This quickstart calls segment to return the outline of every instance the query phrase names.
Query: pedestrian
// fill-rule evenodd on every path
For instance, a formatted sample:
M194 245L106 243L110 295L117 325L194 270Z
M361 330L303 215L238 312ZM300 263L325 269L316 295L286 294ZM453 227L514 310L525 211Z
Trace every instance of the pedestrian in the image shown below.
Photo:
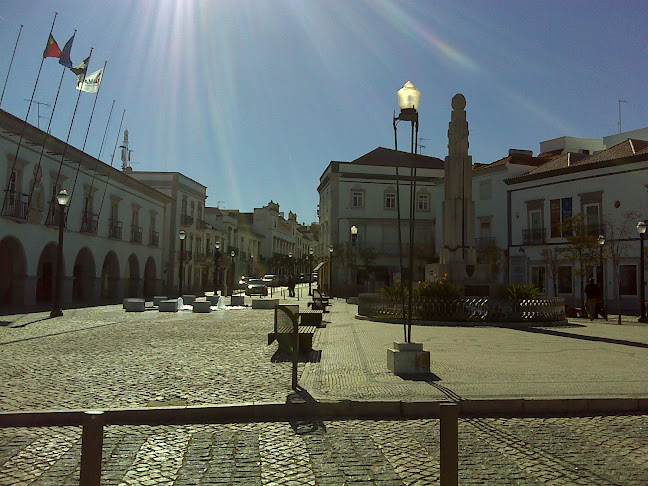
M290 297L295 297L295 287L296 283L294 275L290 275L288 279L289 298Z
M592 321L596 316L597 305L598 303L600 291L599 287L594 283L594 279L590 278L587 285L585 287L586 300L585 305L589 319Z

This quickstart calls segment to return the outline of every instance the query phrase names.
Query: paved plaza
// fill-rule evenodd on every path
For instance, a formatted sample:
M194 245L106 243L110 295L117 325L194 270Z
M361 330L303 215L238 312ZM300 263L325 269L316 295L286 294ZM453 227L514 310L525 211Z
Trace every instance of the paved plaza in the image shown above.
M204 314L125 313L120 305L67 310L63 318L47 319L48 313L0 316L0 411L201 405L264 402L284 403L295 395L290 386L290 364L274 358L276 344L267 346L267 334L273 326L273 310L225 310ZM386 371L386 350L393 341L402 341L403 326L355 319L357 307L337 299L327 317L328 325L315 334L313 360L300 364L300 383L315 400L388 400L421 401L515 398L648 398L648 327L628 317L621 326L601 321L570 320L570 327L524 330L488 327L413 327L413 338L431 352L431 376L418 382L393 376ZM288 484L293 485L437 485L439 477L439 422L435 419L394 421L298 421L270 423L169 426L109 426L105 428L102 485ZM460 419L460 484L507 484L648 485L648 415L625 415L580 417ZM0 429L0 485L78 485L81 429L77 427Z

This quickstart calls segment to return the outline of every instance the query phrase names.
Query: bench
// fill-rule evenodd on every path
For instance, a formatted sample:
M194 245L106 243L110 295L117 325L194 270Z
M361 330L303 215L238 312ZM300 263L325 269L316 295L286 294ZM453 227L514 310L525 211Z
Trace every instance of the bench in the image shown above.
M304 310L299 313L300 320L299 326L307 326L324 327L323 322L323 310Z
M145 312L145 303L144 299L138 298L127 298L123 300L123 307L126 312Z
M268 333L268 345L272 344L275 340L278 342L279 348L289 354L293 353L295 338L295 329L297 329L298 354L304 354L312 352L312 344L313 336L318 327L314 326L298 326L299 314L294 312L289 306L278 305L275 309L274 327L273 332Z
M200 301L196 300L195 302L194 300L192 312L195 313L210 313L211 311L211 307L212 303L208 300L204 301Z
M314 290L312 297L313 300L307 304L313 310L319 310L324 312L328 312L327 308L330 304L329 297L325 296L318 290Z

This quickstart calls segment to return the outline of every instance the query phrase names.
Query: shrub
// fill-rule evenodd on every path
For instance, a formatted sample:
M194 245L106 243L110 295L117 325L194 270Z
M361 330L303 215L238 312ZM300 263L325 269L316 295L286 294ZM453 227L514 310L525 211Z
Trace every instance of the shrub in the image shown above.
M529 285L515 284L514 283L507 286L504 292L504 296L508 299L516 301L528 299L533 299L537 298L539 294L539 288L532 284Z
M413 295L424 298L431 298L445 300L450 300L462 297L463 293L463 288L460 286L449 282L445 274L441 279L437 279L433 281L427 281L420 284L419 288Z
M378 292L381 296L394 298L396 297L400 297L402 284L399 280L396 285L388 286L380 288ZM404 290L406 297L408 294L408 290L406 287Z

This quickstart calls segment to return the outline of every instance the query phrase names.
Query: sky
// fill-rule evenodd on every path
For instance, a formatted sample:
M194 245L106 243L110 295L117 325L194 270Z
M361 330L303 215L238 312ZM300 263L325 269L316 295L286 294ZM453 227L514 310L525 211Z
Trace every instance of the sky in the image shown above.
M394 148L392 117L398 107L396 93L408 79L422 92L419 113L421 154L444 158L447 154L447 131L453 95L464 93L470 132L470 153L474 162L489 163L507 155L510 148L532 150L537 155L541 141L564 136L598 138L618 132L620 99L623 132L648 126L648 38L645 34L647 1L514 1L480 0L422 1L378 0L85 0L3 0L0 4L0 82L4 85L19 29L23 27L0 108L25 119L50 28L57 12L52 34L61 48L77 29L71 55L74 65L85 59L93 48L88 73L107 65L99 94L82 93L70 131L77 96L75 75L50 58L44 60L34 100L51 105L32 105L27 121L63 139L97 157L106 132L101 160L110 165L121 117L126 109L122 130L128 129L134 171L179 171L207 187L207 205L249 212L274 200L285 213L296 211L299 223L317 221L318 180L331 161L351 161L380 146ZM409 147L409 130L400 130L399 147ZM63 83L52 117L52 110L62 73ZM112 165L121 167L118 149Z

